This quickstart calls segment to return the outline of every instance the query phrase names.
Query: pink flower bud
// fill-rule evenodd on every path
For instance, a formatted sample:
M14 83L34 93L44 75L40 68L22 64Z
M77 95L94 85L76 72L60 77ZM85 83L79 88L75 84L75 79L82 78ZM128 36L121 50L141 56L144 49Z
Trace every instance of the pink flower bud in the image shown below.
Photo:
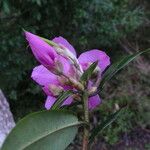
M33 34L29 32L25 32L25 34L27 41L28 41L34 55L39 62L49 70L51 70L51 71L56 69L55 66L55 59L57 56L57 54L52 46L49 45L38 36Z

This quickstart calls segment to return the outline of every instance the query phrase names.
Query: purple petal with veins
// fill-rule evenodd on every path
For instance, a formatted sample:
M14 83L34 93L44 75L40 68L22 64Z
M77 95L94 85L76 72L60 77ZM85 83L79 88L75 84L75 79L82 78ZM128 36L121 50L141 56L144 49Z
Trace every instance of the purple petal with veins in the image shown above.
M108 55L104 52L96 49L92 50L85 52L80 55L78 59L80 64L81 64L84 70L86 70L90 63L92 63L96 61L98 61L98 65L102 72L106 69L106 67L110 65L110 59Z

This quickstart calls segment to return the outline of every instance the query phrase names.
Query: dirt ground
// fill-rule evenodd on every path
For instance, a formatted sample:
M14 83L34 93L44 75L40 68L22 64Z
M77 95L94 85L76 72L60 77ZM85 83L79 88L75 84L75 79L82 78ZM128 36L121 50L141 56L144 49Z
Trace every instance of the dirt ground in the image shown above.
M136 129L127 134L122 135L120 142L118 142L118 143L114 145L110 145L105 142L105 141L101 139L97 140L97 141L92 148L92 150L150 150L150 130L146 129L136 128Z

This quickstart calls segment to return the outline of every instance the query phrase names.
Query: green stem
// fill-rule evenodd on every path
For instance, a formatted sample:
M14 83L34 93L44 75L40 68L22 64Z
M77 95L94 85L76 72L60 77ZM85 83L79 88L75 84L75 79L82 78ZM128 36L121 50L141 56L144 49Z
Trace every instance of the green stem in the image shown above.
M88 94L89 93L85 92L83 94L83 101L84 115L84 120L88 125L89 121L89 117L88 102ZM84 126L83 137L83 139L82 150L88 150L88 144L89 134L89 130L88 126Z

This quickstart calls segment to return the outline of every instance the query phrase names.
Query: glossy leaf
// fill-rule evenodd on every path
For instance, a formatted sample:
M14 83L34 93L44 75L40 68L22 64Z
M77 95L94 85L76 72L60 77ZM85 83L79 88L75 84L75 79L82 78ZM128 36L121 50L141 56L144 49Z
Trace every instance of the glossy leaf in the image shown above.
M113 122L114 122L121 113L125 108L124 106L123 108L122 108L114 113L115 114L111 114L111 115L107 117L107 119L95 128L91 131L91 133L90 140L89 140L91 144L93 142L95 137L99 135L102 130L103 130Z
M119 61L113 64L107 69L102 78L100 85L98 89L101 90L99 89L103 88L104 85L106 81L108 81L120 70L132 61L138 56L146 52L150 51L150 49L148 49L143 51L142 51L135 54L130 55L123 58Z
M70 96L74 93L73 92L69 90L64 92L57 98L57 99L55 103L53 105L51 109L54 110L61 107L62 103Z
M81 77L81 81L88 81L92 75L96 67L97 67L98 61L97 61L93 63L89 66L89 67L83 74Z
M66 111L57 111L51 110L53 111L47 111L37 112L27 116L21 120L11 132L6 139L3 145L1 150L63 150L71 143L75 136L77 132L78 127L81 123L79 122L77 117L71 113Z

